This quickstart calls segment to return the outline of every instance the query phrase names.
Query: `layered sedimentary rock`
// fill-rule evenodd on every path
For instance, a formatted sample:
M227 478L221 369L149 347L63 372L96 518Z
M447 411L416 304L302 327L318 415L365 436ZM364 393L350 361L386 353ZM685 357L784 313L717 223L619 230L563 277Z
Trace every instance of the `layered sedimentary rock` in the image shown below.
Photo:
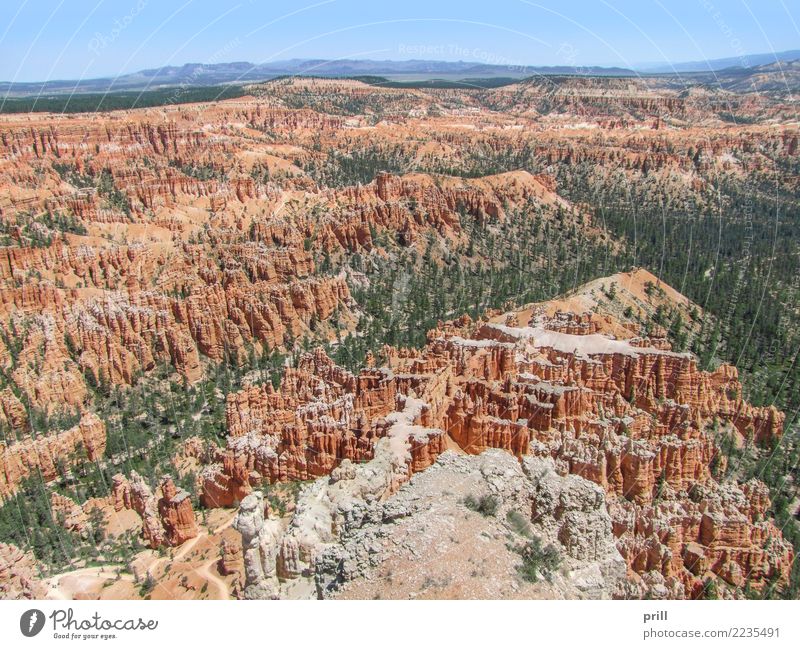
M174 546L180 545L189 539L197 536L198 529L189 493L176 487L171 477L166 476L162 481L160 487L162 495L158 502L158 509L160 518L165 531L165 541L167 545Z
M242 547L238 542L228 539L223 539L221 547L221 556L219 564L219 570L222 575L242 574L243 569Z
M163 521L159 518L158 499L144 479L135 472L131 472L130 495L131 508L139 514L142 520L142 537L152 549L166 544L166 536Z
M290 528L285 531L278 520L265 516L263 496L257 491L249 495L242 503L235 527L242 533L246 579L245 597L276 597L280 595L279 577L290 580L313 574L320 550L335 540L348 526L365 514L362 503L373 503L394 493L411 475L420 455L418 449L425 448L425 466L416 465L417 471L426 468L443 449L443 431L424 427L418 423L425 404L417 399L401 396L398 405L401 409L381 419L385 432L375 443L372 458L364 464L356 465L346 458L332 471L329 479L322 479L313 483L298 502Z
M142 520L142 536L150 547L155 548L163 545L170 546L177 546L198 535L198 528L189 493L176 487L172 478L168 476L163 477L155 495L142 477L133 470L130 481L121 474L114 475L110 502L115 510L131 509L137 512Z
M396 382L389 372L367 370L356 376L335 365L320 349L301 358L297 368L288 368L277 391L270 384L251 387L228 397L227 418L230 437L226 448L218 453L217 462L206 467L201 474L203 500L207 505L228 506L244 497L252 486L264 481L306 480L330 474L342 461L363 462L373 458L376 441L391 434L395 424L393 410L405 402L406 396L397 393ZM422 425L414 433L416 442L411 445L409 472L420 470L431 464L443 449L444 440L441 431L427 430ZM425 405L411 424L424 423L429 415Z
M0 599L43 599L46 593L42 583L38 578L39 574L35 559L31 553L25 553L17 547L10 544L0 543Z
M27 413L20 399L15 395L11 389L7 387L0 392L0 422L4 423L9 430L25 433L29 432L29 421Z
M446 251L470 242L477 226L491 233L519 219L615 247L588 207L567 202L558 191L588 189L604 196L624 185L637 205L692 211L718 206L717 179L796 190L796 178L773 173L791 166L799 148L795 109L781 94L730 93L698 84L686 91L664 80L564 78L475 91L387 89L345 79L293 79L251 87L252 96L225 102L84 115L25 114L0 117L0 230L3 252L0 258L0 425L9 444L0 450L0 501L34 471L55 479L58 465L82 445L98 459L104 451L96 423L88 435L30 430L41 417L90 411L109 386L125 387L167 364L190 384L217 362L242 364L262 353L290 350L298 339L333 340L351 329L360 312L347 285L366 285L355 261L391 258L399 245L423 253L428 239ZM238 506L265 482L321 479L334 485L364 478L365 465L385 467L389 499L405 480L434 464L446 446L476 455L495 448L521 458L531 456L552 462L560 477L582 476L607 492L618 545L641 594L691 596L708 573L736 584L752 575L755 586L786 576L786 545L763 521L769 504L761 486L718 488L713 477L721 464L709 426L714 420L739 443L769 444L782 434L783 414L745 403L734 367L701 373L691 356L673 353L659 333L639 337L637 327L600 318L578 300L540 314L518 311L475 323L465 319L439 326L423 351L386 349L385 359L356 374L338 368L320 352L304 357L276 389L252 385L228 397L226 447L185 451L200 471L201 498L209 506ZM139 512L149 545L179 543L193 533L189 500L165 484L154 495L142 479L114 478L112 504ZM315 572L318 543L329 543L294 531L275 558L275 575ZM73 504L54 498L53 507L75 529L83 523ZM374 498L384 478L352 499ZM778 540L758 550L764 533ZM400 454L386 464L387 444ZM629 303L635 311L649 307L640 300Z
M766 487L755 479L743 485L707 483L696 487L690 500L672 492L652 505L642 507L623 500L612 502L611 512L615 533L619 538L618 546L630 569L643 577L635 596L648 593L660 597L697 597L702 593L704 579L714 574L732 586L758 585L784 580L791 570L794 555L790 544L785 541L763 507L770 506Z
M0 359L31 406L49 412L86 406L93 385L128 384L166 362L192 383L202 377L204 360L242 362L252 350L273 350L310 335L334 317L339 327L354 307L345 279L319 264L322 255L375 249L374 235L381 233L408 246L424 231L462 238L461 215L501 222L507 210L534 202L565 206L549 177L518 171L474 180L424 174L391 175L381 172L370 184L340 188L317 186L280 147L254 146L250 133L228 134L228 125L243 118L251 129L277 129L291 142L297 129L321 128L331 135L341 128L341 118L326 119L315 112L265 108L256 102L246 106L208 106L201 114L173 113L164 124L162 116L146 112L123 123L103 117L79 125L42 122L26 125L0 123L0 180L20 186L0 212L3 228L8 235L0 268L0 328L17 337L14 350L0 346ZM23 425L15 405L2 398L0 412L15 427ZM149 164L140 164L144 149Z
M40 476L45 481L50 481L59 476L59 462L68 462L82 453L90 461L95 461L102 457L106 444L106 426L94 413L88 413L83 416L78 424L70 429L52 434L34 437L28 436L8 445L0 443L0 501L13 494L24 479L32 475Z
M771 443L781 436L784 416L773 407L754 407L743 400L735 368L723 365L712 373L700 371L692 354L672 352L665 338L642 337L597 314L559 311L540 305L474 323L466 316L429 332L427 346L421 351L385 349L386 366L354 375L336 366L320 350L302 357L296 367L287 370L279 390L255 385L229 396L227 414L230 439L204 474L205 502L231 504L262 483L320 477L300 498L290 526L264 566L252 569L269 581L246 592L276 594L273 574L291 580L313 575L323 549L334 546L356 518L370 515L358 509L392 494L413 475L434 464L449 442L472 455L499 448L527 463L532 458L547 458L558 475L578 475L598 485L592 497L609 500L604 526L611 530L631 576L624 596L699 597L708 576L717 576L735 588L787 580L794 552L768 517L769 498L765 486L756 480L741 486L715 480L725 462L719 459L714 437L723 430L743 443ZM566 551L590 557L591 524L554 534ZM534 521L559 496L543 492L533 497L531 514ZM608 335L610 328L629 337Z
M81 506L69 497L53 492L51 495L51 508L53 519L66 529L75 532L82 532L86 527L88 520L87 514Z
M87 401L87 380L91 385L132 383L139 374L152 370L160 362L170 363L191 382L202 377L201 357L216 360L244 358L247 344L260 344L272 349L306 331L311 320L324 321L339 307L349 303L349 292L342 278L303 278L287 285L263 280L251 284L242 271L221 273L215 267L216 275L205 279L211 284L193 289L178 289L192 294L183 299L153 291L139 292L129 285L99 297L90 292L73 297L63 290L53 295L34 296L30 304L25 296L6 296L27 310L43 312L28 325L12 375L20 388L27 392L33 406L48 411L79 407ZM173 272L190 282L197 269L175 268Z
M572 166L586 162L639 171L680 170L683 177L705 166L751 164L747 141L755 138L776 155L791 154L797 135L754 124L747 136L731 134L719 120L711 133L683 128L685 113L704 109L703 100L678 98L675 90L657 82L559 79L555 84L524 83L483 93L465 93L453 108L438 94L373 88L359 82L298 80L254 90L254 98L206 105L191 111L177 106L131 112L123 118L103 114L65 119L47 115L5 118L0 125L0 182L15 189L1 205L5 255L0 263L0 322L7 333L23 333L19 350L2 350L1 359L32 407L48 410L86 405L91 384L128 384L161 363L169 363L191 382L202 376L203 360L243 360L251 347L272 350L307 334L353 307L345 281L320 263L320 255L385 247L375 236L411 245L425 232L462 239L464 215L481 223L501 223L509 212L536 205L543 217L558 209L587 236L597 235L589 216L558 195L554 176L526 171L531 160ZM426 169L468 166L471 155L517 160L506 173L465 178L434 173L376 174L371 183L342 185L320 171L353 154L354 144L393 166ZM552 128L536 119L544 103L593 122L609 139L600 142L578 129ZM355 97L385 107L387 119L374 125L371 114L327 115L323 112ZM638 129L633 116L643 113L677 130ZM630 115L611 118L617 106Z

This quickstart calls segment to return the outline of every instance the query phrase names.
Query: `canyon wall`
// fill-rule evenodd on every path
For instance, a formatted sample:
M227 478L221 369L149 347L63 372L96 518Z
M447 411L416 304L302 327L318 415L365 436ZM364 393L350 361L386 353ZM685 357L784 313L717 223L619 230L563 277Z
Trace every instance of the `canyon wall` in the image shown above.
M710 575L737 588L787 582L794 552L768 517L768 489L755 479L743 485L717 481L725 464L716 445L717 434L725 431L743 443L771 443L782 435L784 415L772 407L755 407L743 401L735 369L724 365L712 373L700 371L692 354L671 352L667 340L633 336L624 340L603 334L596 314L559 312L552 317L534 308L530 320L519 327L520 311L475 323L465 317L430 332L428 345L418 352L386 349L386 366L353 375L335 366L320 350L302 357L296 369L288 369L279 390L255 385L228 397L229 442L204 474L203 493L207 505L247 503L246 511L264 511L253 490L259 484L331 475L302 495L288 532L277 541L270 525L271 564L258 569L266 580L249 593L278 597L277 577L295 579L313 572L317 554L337 537L309 536L308 529L337 528L337 498L362 498L366 475L385 476L370 486L380 498L392 493L412 475L430 466L449 444L475 455L496 447L516 456L548 458L560 475L577 475L598 484L605 492L617 547L630 573L628 596L699 597ZM378 471L380 450L392 445L400 419L406 440L400 469ZM304 516L320 517L319 509L303 507L323 498L333 523L306 522ZM537 518L537 502L534 498L532 520ZM263 543L253 531L252 543Z

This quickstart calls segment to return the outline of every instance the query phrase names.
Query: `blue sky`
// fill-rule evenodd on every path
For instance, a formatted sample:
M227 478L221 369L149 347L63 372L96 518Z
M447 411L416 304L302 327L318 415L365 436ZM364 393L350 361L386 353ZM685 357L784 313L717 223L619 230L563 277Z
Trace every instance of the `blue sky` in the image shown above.
M1 0L0 5L0 80L28 81L112 76L165 65L235 61L265 62L290 58L340 58L468 60L510 65L632 65L643 62L664 63L746 55L800 47L800 8L796 0L597 0L592 2L541 0L485 0L481 2L441 0L293 0Z

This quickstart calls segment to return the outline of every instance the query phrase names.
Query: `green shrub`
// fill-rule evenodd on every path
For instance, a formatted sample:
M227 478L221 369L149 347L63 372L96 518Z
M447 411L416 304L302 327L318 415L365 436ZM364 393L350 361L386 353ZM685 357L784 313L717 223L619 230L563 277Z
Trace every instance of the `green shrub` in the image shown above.
M485 516L494 516L496 513L498 505L498 501L494 496L488 495L482 495L476 498L474 495L470 494L464 500L464 505L469 509L477 512Z
M523 562L517 568L520 577L527 582L536 583L539 579L541 574L548 582L561 563L561 559L557 549L554 545L543 546L540 538L534 537L519 550Z

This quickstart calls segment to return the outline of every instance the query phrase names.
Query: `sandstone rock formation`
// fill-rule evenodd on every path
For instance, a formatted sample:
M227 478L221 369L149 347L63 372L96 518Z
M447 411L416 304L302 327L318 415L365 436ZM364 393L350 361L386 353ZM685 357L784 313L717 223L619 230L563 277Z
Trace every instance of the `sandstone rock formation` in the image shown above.
M518 457L533 486L532 519L555 517L544 536L555 538L569 557L584 559L608 555L608 530L631 575L624 596L697 597L710 574L735 587L787 580L794 552L765 514L770 502L764 485L755 481L743 486L716 482L713 472L716 426L741 439L772 441L782 434L783 415L773 407L756 408L743 401L735 369L724 365L712 373L700 371L692 354L672 352L666 339L644 338L593 313L571 313L539 305L474 323L468 317L444 324L430 333L423 351L385 349L387 366L353 375L337 367L320 350L302 357L297 368L287 370L279 390L253 386L228 397L229 442L206 472L203 484L216 501L230 504L262 483L323 476L302 492L288 530L276 542L273 528L267 534L276 547L255 552L263 541L255 530L263 503L247 500L250 558L261 556L261 566L250 566L247 592L277 596L275 576L290 580L316 578L321 594L350 577L342 547L351 532L384 519L378 504L391 497L410 477L430 467L449 444L475 455L496 447ZM607 499L608 511L589 516L581 504L574 511L565 502L594 503L594 509ZM592 482L559 483L571 474ZM601 584L607 577L602 568L589 582ZM340 566L344 574L330 576L330 565ZM604 333L610 327L625 339Z
M29 436L9 445L0 444L0 501L14 493L22 480L33 474L40 475L45 482L55 479L59 474L58 466L60 461L68 461L80 453L85 453L86 460L95 461L102 457L106 444L106 429L104 423L94 413L88 413L83 416L78 424L70 429L53 434L34 437Z
M173 115L179 122L153 123L155 115L123 125L105 117L79 126L42 122L29 125L1 124L0 180L25 187L1 214L12 236L0 269L0 324L5 332L18 336L15 350L1 348L3 362L17 387L27 394L29 406L49 411L85 407L94 385L127 385L166 362L192 383L202 377L204 360L243 362L251 348L271 351L312 333L333 318L347 318L354 306L344 277L319 268L320 255L374 248L373 233L384 230L407 246L425 229L453 237L463 236L460 213L468 213L482 219L503 220L506 208L533 202L567 205L555 192L551 179L521 171L473 180L423 174L381 175L367 185L337 189L304 185L298 190L292 171L266 181L257 172L285 161L266 146L251 156L251 136L209 136L202 125L207 119L223 130L236 114L209 107L207 113ZM311 123L326 129L339 129L342 121L300 111L268 110L255 105L241 108L248 121L287 133ZM28 245L29 210L68 216L81 225L66 232L36 221L46 245ZM25 426L17 405L3 397L0 412L14 427ZM46 179L33 181L33 166L46 166ZM138 164L145 149L150 166ZM94 156L84 155L85 146L94 146Z
M53 519L66 529L72 531L80 533L84 530L87 524L88 520L87 514L80 505L70 498L54 492L51 495L51 508Z
M167 476L162 479L160 487L162 495L158 502L159 516L165 531L165 540L167 545L174 546L180 545L187 540L196 536L198 532L197 525L189 493L176 487L171 477Z
M247 365L250 360L312 339L336 343L362 315L349 287L370 282L359 269L406 248L423 255L428 237L445 251L470 242L476 226L494 233L518 219L620 250L589 206L565 200L566 188L597 191L625 187L636 205L699 213L718 207L717 179L773 186L776 169L791 169L799 149L795 106L779 93L733 93L699 84L680 89L668 80L562 77L473 91L380 88L343 79L288 79L248 87L249 96L237 100L86 115L27 114L0 116L0 375L0 503L33 474L53 481L76 453L100 462L105 452L105 424L91 412L112 388L125 389L166 367L189 386L216 364ZM304 355L277 387L252 384L227 396L227 440L222 449L186 441L179 460L198 472L199 496L207 507L240 507L244 551L225 547L220 569L245 565L248 597L327 594L373 570L380 548L364 562L352 539L373 537L385 503L400 496L404 485L433 467L443 475L518 458L515 476L538 500L564 499L578 508L542 512L538 531L590 577L556 583L551 596L616 595L616 558L608 561L607 517L629 575L624 596L693 597L711 575L735 586L785 582L793 554L768 517L769 499L762 483L717 484L722 466L715 437L728 433L737 444L771 444L783 434L783 413L747 404L733 366L702 373L692 355L675 353L657 329L646 335L622 313L651 314L657 303L621 286L614 313L602 313L596 295L620 276L594 281L594 290L543 305L443 323L431 332L424 350L388 349L357 374L338 367L322 351ZM140 476L114 476L108 505L138 513L148 546L177 545L199 533L189 498L168 479L154 493ZM258 500L263 483L311 480L286 531ZM51 508L69 529L83 530L91 508L54 494ZM37 420L81 414L81 423L68 430L38 430ZM664 304L689 317L689 301L665 286ZM481 459L439 460L448 447ZM797 178L785 173L780 189L796 190ZM415 524L423 513L410 506L404 517ZM606 509L594 500L602 488ZM278 577L300 590L287 592Z
M170 476L164 476L155 495L140 474L132 470L130 481L121 474L114 475L110 501L116 511L131 509L137 512L142 520L142 534L144 539L152 549L162 545L169 546L177 546L198 535L198 528L189 493L182 489L178 489Z
M42 599L45 594L42 584L38 579L38 570L35 559L30 553L26 553L15 546L0 542L0 599Z
M221 550L222 555L220 559L219 570L222 575L242 574L243 570L243 565L242 548L240 544L234 541L227 539L223 539Z
M328 475L344 459L359 463L373 457L375 440L391 434L397 422L389 412L406 402L405 396L397 394L395 382L387 372L367 370L357 377L336 366L319 349L314 354L303 356L297 368L287 369L278 391L270 386L255 386L228 396L227 418L230 437L226 448L219 453L218 461L208 466L202 473L202 498L207 505L229 506L249 492L252 486L263 481L307 480L314 477ZM420 428L414 431L415 441L410 450L411 457L410 472L428 467L443 448L443 438L440 433ZM421 411L410 424L417 424L425 415Z
M29 432L29 422L27 413L22 403L9 386L0 392L0 422L9 428L10 430L25 433Z

